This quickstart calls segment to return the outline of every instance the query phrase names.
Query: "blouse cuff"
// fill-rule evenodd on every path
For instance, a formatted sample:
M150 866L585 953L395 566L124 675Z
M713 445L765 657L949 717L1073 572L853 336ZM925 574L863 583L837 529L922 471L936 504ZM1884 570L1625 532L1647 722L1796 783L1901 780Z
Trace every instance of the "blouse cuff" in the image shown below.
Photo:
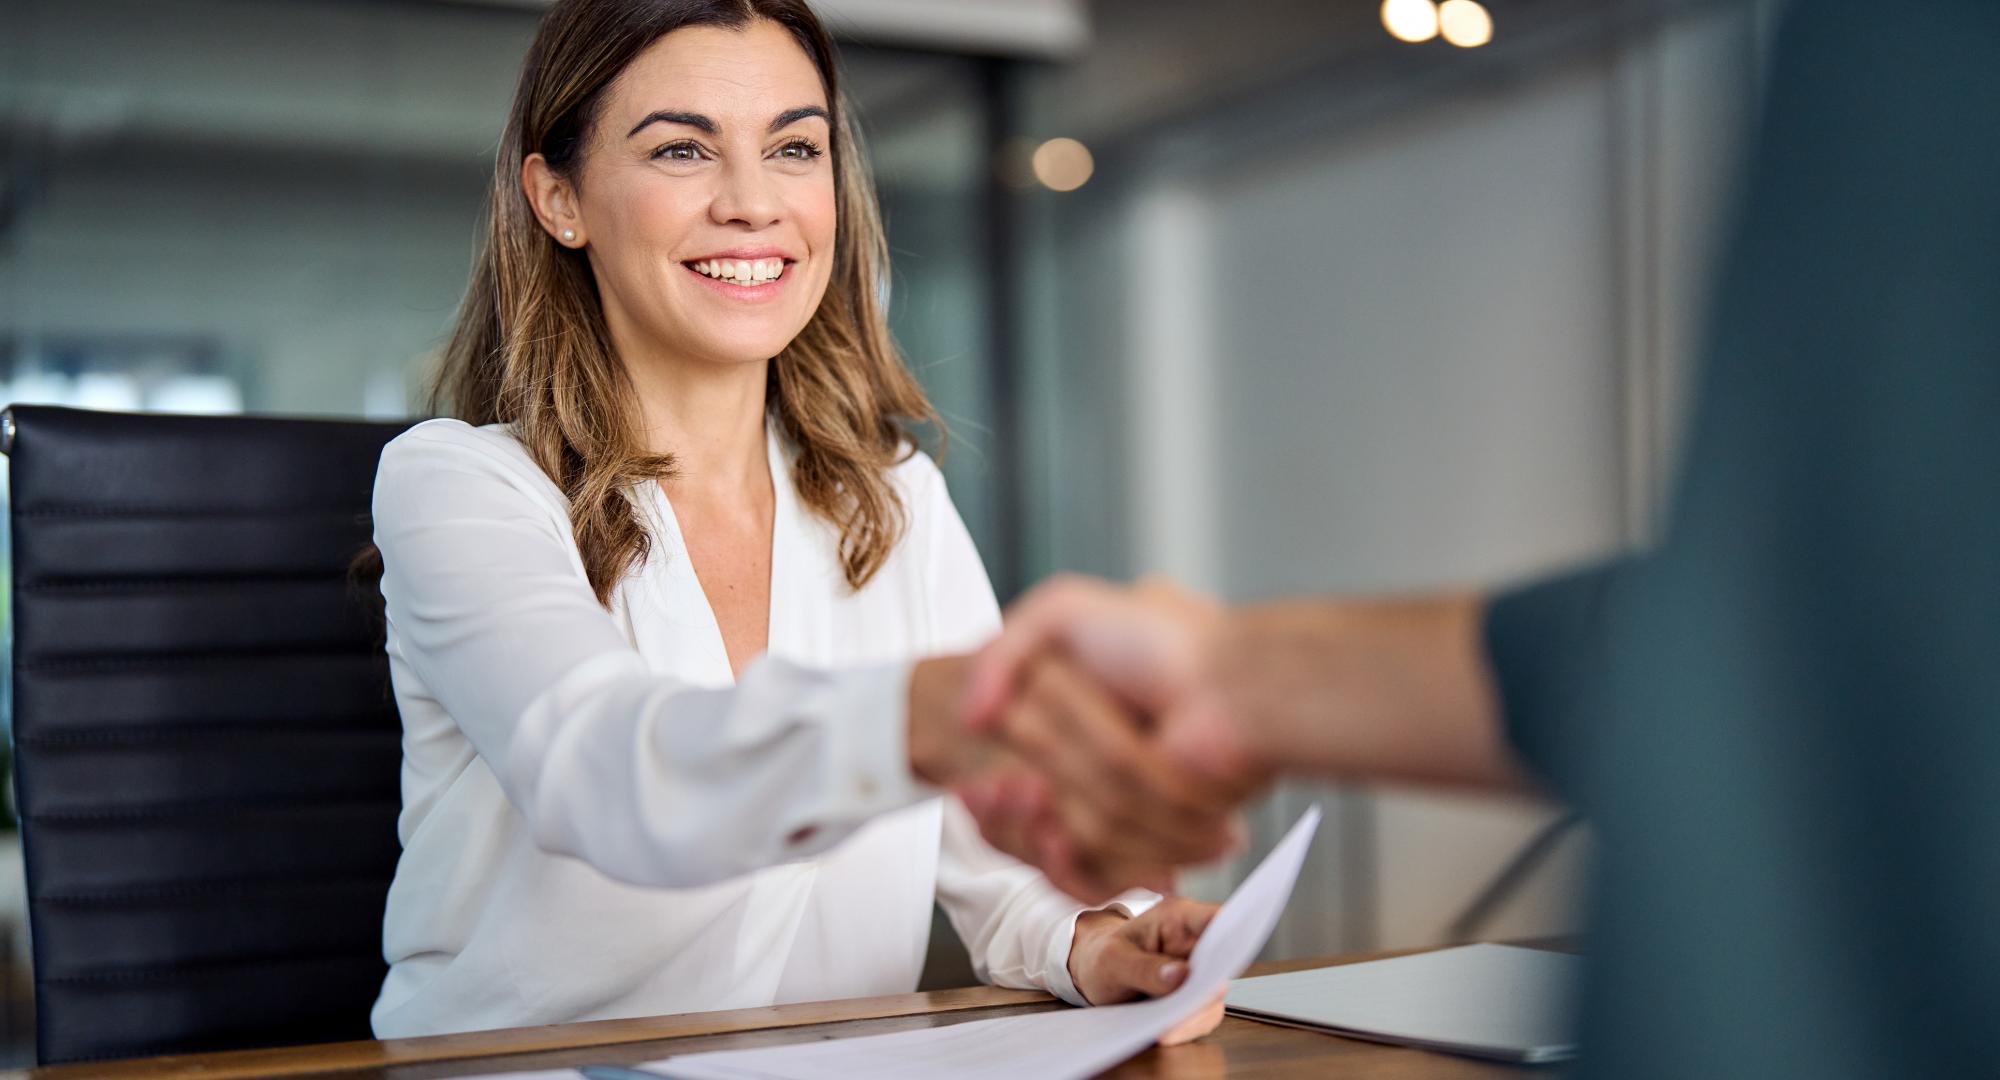
M845 818L858 823L936 795L916 778L909 765L908 740L908 685L914 661L902 661L852 672L832 684L842 701L833 704L822 713L846 729L839 737L828 739L829 756L827 777L832 801L851 808Z

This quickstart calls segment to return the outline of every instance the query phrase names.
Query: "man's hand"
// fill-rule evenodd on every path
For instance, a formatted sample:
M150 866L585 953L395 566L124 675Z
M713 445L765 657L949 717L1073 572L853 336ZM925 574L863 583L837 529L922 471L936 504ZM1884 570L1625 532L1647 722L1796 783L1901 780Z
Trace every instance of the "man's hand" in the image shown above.
M1063 578L1036 590L1016 605L1001 636L974 657L966 701L970 726L991 726L1037 651L1057 651L1146 715L1170 755L1210 775L1253 788L1275 771L1320 776L1363 776L1428 783L1519 789L1530 784L1507 744L1483 638L1485 602L1476 592L1440 593L1404 599L1282 601L1224 611L1163 583L1127 590L1085 579Z
M1232 789L1239 799L1266 783L1272 765L1260 760L1229 713L1218 687L1227 614L1219 605L1158 579L1127 588L1083 577L1061 576L1038 587L1010 608L1003 633L973 657L965 703L967 724L977 731L993 731L1005 727L1007 706L1015 700L1040 655L1062 655L1139 717L1147 734L1161 739L1171 758L1200 765L1199 772Z
M1022 685L1004 707L997 730L975 731L961 721L972 661L960 656L919 661L910 678L908 743L911 771L924 782L955 788L993 846L1039 868L1059 888L1086 903L1100 903L1132 887L1171 892L1176 867L1218 859L1240 845L1240 826L1233 815L1237 794L1172 760L1146 733L1146 722L1060 655L1035 656Z
M956 787L989 843L1040 868L1057 887L1089 904L1136 886L1170 892L1174 867L1217 859L1238 845L1233 792L1172 760L1145 732L1146 724L1063 656L1043 653L1032 661L1021 685L1004 708L996 734L1016 766L995 768Z
M997 736L1029 771L995 772L959 786L959 792L991 844L1041 868L1057 886L1089 903L1135 886L1168 891L1172 868L1214 860L1239 846L1242 830L1236 808L1264 785L1267 770L1253 760L1210 689L1212 656L1221 609L1162 583L1127 589L1079 578L1059 578L1039 588L1012 608L1004 632L973 658L966 704L968 728Z
M960 788L989 842L1038 866L1063 888L1088 901L1158 879L1158 866L1202 861L1192 849L1212 849L1216 824L1260 790L1275 771L1519 789L1528 783L1507 746L1481 636L1484 603L1474 594L1445 594L1405 600L1284 602L1228 611L1162 583L1128 589L1080 578L1060 578L1033 591L1011 609L1003 634L972 658L965 703L968 728L998 735L1036 776L992 777ZM1130 725L1065 723L1060 712L1034 704L1040 695L1072 696L1070 671L1097 685L1124 711ZM1183 848L1156 839L1161 831L1188 840ZM1067 664L1044 671L1050 656Z
M1027 667L1040 652L1067 651L1108 688L1135 706L1157 712L1197 693L1222 609L1208 601L1163 582L1152 581L1130 588L1075 575L1060 575L1042 583L1009 608L1003 633L975 655L966 703L969 722L976 728L997 724L1000 712Z

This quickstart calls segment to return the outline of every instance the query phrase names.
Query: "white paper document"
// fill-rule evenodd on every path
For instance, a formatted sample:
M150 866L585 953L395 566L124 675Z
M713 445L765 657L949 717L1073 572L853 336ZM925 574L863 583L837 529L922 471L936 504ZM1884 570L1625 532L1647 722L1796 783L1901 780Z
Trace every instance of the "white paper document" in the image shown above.
M1230 987L1226 1003L1231 1012L1259 1019L1403 1045L1516 1062L1539 1063L1561 1060L1574 1054L1571 1015L1582 959L1573 955L1492 944L1476 944L1403 957L1240 980Z
M1317 807L1308 810L1215 915L1189 959L1189 972L1182 986L1164 998L1113 1006L1067 1009L871 1036L817 1040L782 1046L692 1054L645 1064L637 1070L604 1070L604 1076L653 1076L684 1080L1012 1080L1023 1077L1051 1080L1092 1076L1147 1048L1173 1026L1203 1009L1256 958L1282 914L1320 818ZM576 1070L512 1074L510 1080L576 1080Z
M1185 983L1164 998L1121 1005L1056 1011L878 1035L763 1048L687 1055L649 1064L644 1069L677 1080L769 1080L863 1078L870 1080L960 1080L1089 1077L1147 1048L1171 1027L1207 1006L1256 957L1282 914L1319 819L1317 807L1308 811L1216 914L1192 953Z

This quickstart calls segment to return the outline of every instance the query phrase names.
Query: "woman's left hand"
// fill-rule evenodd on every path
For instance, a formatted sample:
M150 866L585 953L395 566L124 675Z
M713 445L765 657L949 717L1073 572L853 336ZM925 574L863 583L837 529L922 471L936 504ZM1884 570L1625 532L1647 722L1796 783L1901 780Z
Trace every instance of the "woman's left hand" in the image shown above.
M1134 919L1110 911L1088 912L1079 917L1068 962L1071 978L1079 993L1092 1005L1114 1004L1144 997L1160 997L1177 989L1188 975L1187 957L1219 907L1181 898L1166 898ZM1209 1033L1221 1019L1221 1008L1211 1008L1174 1029L1175 1041L1186 1041Z

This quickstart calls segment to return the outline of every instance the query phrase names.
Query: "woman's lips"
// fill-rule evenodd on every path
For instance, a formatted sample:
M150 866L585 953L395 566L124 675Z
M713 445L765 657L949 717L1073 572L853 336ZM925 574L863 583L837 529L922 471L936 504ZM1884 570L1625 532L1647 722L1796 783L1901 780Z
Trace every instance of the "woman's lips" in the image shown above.
M740 302L758 302L773 299L783 291L793 276L794 263L784 260L702 260L697 263L682 263L684 269L720 296ZM746 263L774 264L755 269L744 268ZM765 278L774 268L776 277ZM715 276L718 269L726 276ZM709 269L706 273L697 266Z

